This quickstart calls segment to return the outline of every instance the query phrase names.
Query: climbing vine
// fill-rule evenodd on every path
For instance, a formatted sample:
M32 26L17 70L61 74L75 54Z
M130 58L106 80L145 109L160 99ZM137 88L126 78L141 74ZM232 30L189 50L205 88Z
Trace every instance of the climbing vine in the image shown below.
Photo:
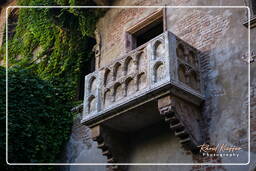
M28 69L14 67L8 71L8 148L8 160L10 163L43 162L56 162L58 156L65 141L67 140L72 120L72 115L69 111L71 105L66 101L68 100L59 88L53 87L48 81L42 80ZM1 97L0 105L5 107L5 95L4 91L5 85L4 69L0 68L1 91L0 95ZM1 117L1 125L2 127L4 125L5 117ZM1 115L5 112L4 107L1 107ZM1 134L1 139L3 138L3 134Z
M55 85L59 85L63 86L71 98L75 97L75 87L79 78L79 74L81 71L81 67L90 59L92 55L91 51L92 43L88 37L93 36L96 20L103 14L103 10L97 9L53 8L20 8L19 13L18 22L16 27L14 36L10 40L8 45L9 53L8 61L10 65L18 65L31 68L38 74L40 78L51 81ZM31 6L36 5L47 5L51 6L56 5L76 5L77 1L57 0L54 1L50 0L21 0L19 5L27 5Z
M13 114L11 118L10 131L14 133L9 135L11 140L19 142L19 148L15 148L15 144L10 144L10 153L18 155L12 156L13 162L56 162L62 146L68 137L72 121L70 110L76 101L77 88L79 80L84 70L93 56L92 49L95 42L90 38L94 36L95 25L98 18L102 16L105 11L101 9L82 9L73 8L74 5L95 5L92 1L66 0L19 0L17 5L26 6L72 6L69 8L22 8L18 9L18 20L12 36L8 37L8 61L10 72L10 83L13 87L10 93L12 99L9 104L13 109ZM5 45L3 45L0 51L0 58L5 60ZM23 140L28 137L33 137L33 144L28 142L24 144ZM4 118L2 109L1 116L1 123ZM2 70L0 75L4 78ZM1 143L1 147L5 143ZM53 169L50 166L49 170Z

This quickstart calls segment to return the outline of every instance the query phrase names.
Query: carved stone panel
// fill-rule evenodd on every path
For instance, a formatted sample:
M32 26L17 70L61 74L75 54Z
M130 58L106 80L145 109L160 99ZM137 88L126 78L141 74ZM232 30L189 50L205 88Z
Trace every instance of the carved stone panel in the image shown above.
M154 55L155 59L159 57L165 57L165 46L163 41L156 41L154 45Z
M110 83L111 79L111 73L110 69L106 68L105 70L104 77L104 85L108 85Z
M109 106L113 101L113 95L111 94L113 94L111 90L109 89L107 89L104 94L104 98L103 103L104 103L104 107Z
M136 84L133 78L130 77L126 79L125 84L126 82L126 87L125 92L126 90L126 96L130 96L131 95L137 91Z
M85 86L85 91L84 102L83 109L84 113L86 113L92 115L96 114L100 109L100 105L99 100L100 102L99 90L98 85L100 84L100 80L98 74L98 72L94 72L96 73L92 73L85 78L85 82L87 82L87 84Z
M120 83L116 83L114 86L114 101L117 101L123 98L124 95L122 85Z
M116 80L116 79L121 77L123 73L122 71L122 67L120 63L118 62L114 65L113 74L113 79Z
M143 72L139 74L137 80L138 84L137 82L138 90L142 90L147 87L147 78L145 73Z
M89 83L89 90L87 91L92 92L94 92L95 91L97 87L96 78L94 77L92 77Z
M103 100L102 104L103 108L101 110L107 109L124 101L131 98L136 95L140 93L140 91L145 91L149 87L148 82L148 62L146 50L142 48L138 51L133 52L135 53L128 54L122 58L121 58L110 65L101 69L103 71L101 76L103 81L103 85L101 89Z
M136 57L137 65L137 70L140 71L145 71L147 68L147 57L144 51L140 52L139 52Z
M164 32L164 33L154 38L145 44L133 50L121 57L116 58L116 60L106 66L100 68L93 73L89 74L85 79L85 86L86 88L84 102L84 121L89 120L94 117L99 116L104 113L136 100L142 99L146 96L157 91L160 91L163 87L168 86L177 88L176 92L181 91L188 93L192 96L199 99L198 101L203 98L201 73L200 72L200 64L198 55L198 51L180 39L170 32ZM190 97L186 95L185 97Z
M200 106L203 100L202 83L200 68L200 60L198 56L198 51L174 35L168 32L164 33L154 38L141 46L118 58L107 66L102 67L85 77L85 90L83 124L93 128L94 134L94 140L98 142L98 146L108 158L109 163L126 160L118 152L114 150L118 146L121 150L126 148L114 143L119 141L117 131L123 130L123 125L132 131L134 127L142 129L146 125L159 123L161 120L159 116L150 116L159 110L160 114L164 116L165 120L174 132L175 136L179 138L183 147L196 153L196 146L202 142L202 133L200 129L200 123L202 118L200 112ZM134 124L134 118L129 110L142 107L147 103L152 105L150 110L155 111L148 115L150 112L141 111L142 115L138 123ZM111 169L119 169L117 166L113 165ZM111 123L116 123L113 128ZM100 130L105 126L105 131ZM155 106L158 101L158 108ZM137 114L135 120L139 117ZM143 123L145 118L147 122ZM111 127L112 131L107 127ZM123 116L118 118L118 115Z
M94 96L92 96L88 99L89 103L88 105L89 111L89 113L96 111L96 100Z
M133 57L128 56L125 61L125 65L124 72L125 70L125 75L130 75L134 72L135 68L133 59L131 58Z
M178 39L177 40L177 46L176 51L178 70L178 81L185 86L186 86L192 89L193 91L202 92L202 89L201 84L202 86L200 69L199 63L199 59L197 55L196 55L198 52L196 50L189 46L185 43Z
M155 76L154 81L157 82L158 82L164 79L166 75L166 70L164 64L160 62L159 62L155 64L154 71L154 78Z

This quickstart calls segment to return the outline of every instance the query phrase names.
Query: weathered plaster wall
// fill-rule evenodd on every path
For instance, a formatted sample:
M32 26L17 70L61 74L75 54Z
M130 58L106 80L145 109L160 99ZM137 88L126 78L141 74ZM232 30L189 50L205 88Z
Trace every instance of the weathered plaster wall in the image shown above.
M206 111L205 115L209 117L209 130L210 142L213 144L224 143L240 145L238 141L247 139L247 120L246 107L243 102L248 96L248 89L246 88L248 84L248 66L241 58L242 54L248 49L247 40L248 35L247 30L241 23L240 19L244 14L244 10L231 9L217 10L216 9L204 10L192 9L194 10L170 10L167 15L169 23L173 23L174 26L168 24L169 28L168 29L193 46L197 48L205 54L208 54L203 61L202 67L209 67L203 71L206 89L207 102L211 101L208 107L212 109ZM244 162L248 161L246 157L243 161Z
M181 162L190 163L194 161L192 157L191 152L186 151L182 148L178 138L176 138L172 132L168 128L167 124L162 127L155 127L147 128L137 133L137 134L131 143L132 145L130 162L133 163L137 162L138 163L168 163L171 161L177 163L183 163ZM139 166L132 166L128 168L128 171L139 171L143 170L152 171L158 170L162 168L161 170L172 170L171 166L167 167L160 167L154 166L150 167L144 166L145 167ZM188 166L184 167L180 167L179 170L183 171L187 171L192 166Z
M106 157L101 155L101 151L97 148L97 143L93 141L90 137L91 133L89 128L85 126L80 124L81 116L78 114L74 120L73 124L72 131L70 138L66 146L65 152L64 153L63 162L68 163L106 163ZM85 166L79 166L73 165L75 166L63 166L61 170L66 171L80 171L84 170ZM86 166L86 171L104 171L106 170L105 166Z

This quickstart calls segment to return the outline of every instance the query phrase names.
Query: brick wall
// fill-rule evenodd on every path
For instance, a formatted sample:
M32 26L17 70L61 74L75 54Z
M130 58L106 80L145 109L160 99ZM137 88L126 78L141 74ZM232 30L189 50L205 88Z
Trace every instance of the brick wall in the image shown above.
M113 9L108 11L106 15L98 24L98 28L100 35L101 33L102 41L101 56L100 61L101 59L101 67L106 65L110 63L115 59L122 56L126 52L125 49L125 30L126 30L133 25L133 23L141 19L145 16L153 12L155 10L153 9L136 8L132 8L130 9ZM104 34L107 33L109 34Z
M245 139L246 135L246 121L240 124L238 120L246 120L246 111L240 112L245 109L243 101L247 101L247 92L238 90L242 85L246 85L246 80L242 81L247 75L246 69L248 65L241 60L242 55L246 50L246 38L247 30L240 22L240 18L244 17L244 11L225 9L221 10L209 9L167 9L167 29L191 45L202 51L201 62L205 85L207 99L203 108L203 114L208 126L206 132L210 131L210 136L206 139L211 143L215 143L222 140L229 143L242 145L245 148L247 143ZM103 28L104 24L112 26L101 30L103 37L103 42L102 47L103 51L102 56L103 65L110 62L124 52L124 32L127 28L140 20L151 12L150 10L134 9L123 9L116 12L110 10L107 15L103 18L99 24L99 28ZM174 5L183 5L187 2L196 6L196 2L189 0L175 1L170 2L164 1L151 1L153 5L158 5L158 3ZM235 85L232 75L236 75L239 81ZM131 5L124 0L117 5ZM232 71L232 65L236 66L237 70ZM224 131L221 130L222 126L228 129ZM141 1L137 4L141 5L146 4ZM237 97L237 101L232 101L233 97Z
M182 39L189 43L194 47L202 51L207 51L211 50L219 39L229 28L230 27L229 22L229 18L228 16L218 15L210 15L205 11L195 9L193 10L187 10L187 11L184 16L181 17L173 26L169 22L170 29Z
M103 50L106 50L112 47L117 43L115 42L121 42L124 30L123 26L127 23L129 22L139 15L140 15L146 10L142 8L132 8L130 9L123 9L119 12L118 12L116 16L112 18L111 19L112 23L108 23L112 25L111 29L114 31L112 31L106 35L106 42L108 42L109 43L105 44L107 46L103 46Z
M239 122L246 120L247 115L246 111L247 93L235 94L231 94L234 92L239 92L241 88L246 87L246 80L242 82L242 78L247 78L246 70L247 64L241 61L241 57L247 49L246 41L246 30L240 21L244 14L243 12L227 10L220 11L210 10L200 10L196 9L188 10L172 10L167 13L168 21L168 30L172 32L193 46L202 51L201 60L201 66L204 76L207 99L203 107L203 114L207 124L205 132L210 132L206 142L214 143L218 140L224 139L229 142L240 146L246 150L247 143L245 130L247 125L246 121L241 125ZM98 25L102 38L102 65L106 65L121 55L125 53L124 46L124 31L135 23L151 13L154 10L136 9L116 9L108 11L104 18L101 19ZM212 2L206 1L181 0L165 1L142 1L134 2L123 0L118 2L114 5L158 5L160 4L181 5L188 3L192 5L198 5L201 3L208 5ZM253 83L251 93L251 136L252 152L256 151L256 87L256 83ZM225 170L232 170L222 166L191 166L191 170L196 171ZM198 162L211 162L216 163L222 162L220 158L201 157L193 156L193 161ZM231 103L229 99L234 99L233 95L238 96L237 100ZM220 122L226 118L230 119L231 123L225 122ZM217 1L215 5L224 5L224 2ZM241 3L238 0L233 2L235 5ZM235 89L229 90L227 87L232 87ZM230 81L227 85L224 80ZM228 129L222 132L222 128ZM236 77L232 76L236 73ZM237 82L233 81L237 78Z

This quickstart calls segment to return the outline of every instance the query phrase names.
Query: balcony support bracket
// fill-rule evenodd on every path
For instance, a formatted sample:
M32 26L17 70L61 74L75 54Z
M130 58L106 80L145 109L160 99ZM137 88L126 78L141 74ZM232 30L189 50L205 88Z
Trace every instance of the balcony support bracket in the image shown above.
M198 147L202 141L202 138L200 129L196 129L199 128L199 124L198 119L191 120L187 117L189 113L191 115L195 114L196 109L195 111L196 106L190 104L183 100L177 98L177 97L170 95L169 95L158 99L158 109L161 115L163 115L165 119L165 123L166 121L174 132L175 136L179 138L182 146L186 150L194 152L192 153L197 153L198 151Z
M121 163L126 162L124 157L123 154L126 154L125 150L128 149L124 147L125 136L121 134L110 128L99 125L98 125L91 128L91 136L94 141L96 141L98 146L97 147L102 150L102 155L105 156L106 156L107 160L108 163L112 163L114 164L112 165L107 165L107 170L110 171L122 171L126 170L126 167L125 166L115 165L114 163Z

